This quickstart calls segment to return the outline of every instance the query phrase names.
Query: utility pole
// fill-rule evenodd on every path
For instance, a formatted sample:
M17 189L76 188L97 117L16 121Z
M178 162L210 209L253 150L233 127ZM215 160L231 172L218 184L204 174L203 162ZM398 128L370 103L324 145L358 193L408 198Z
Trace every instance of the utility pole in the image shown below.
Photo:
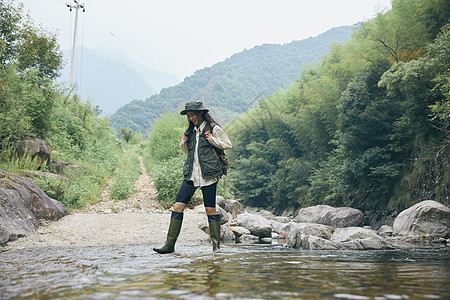
M77 28L78 14L78 10L83 8L83 12L85 12L85 8L84 4L79 3L77 0L73 0L75 4L76 5L72 5L68 3L66 4L70 11L71 13L72 9L75 9L75 19L74 30L73 45L71 62L70 83L69 99L73 89L73 78L75 65L75 61L76 41Z

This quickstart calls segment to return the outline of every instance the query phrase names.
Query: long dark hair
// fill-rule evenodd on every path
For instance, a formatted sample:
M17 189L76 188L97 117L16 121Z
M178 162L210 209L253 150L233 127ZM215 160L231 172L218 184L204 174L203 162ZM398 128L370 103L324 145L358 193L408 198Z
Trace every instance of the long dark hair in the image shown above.
M217 125L220 127L221 127L212 117L207 111L194 111L194 113L198 116L200 116L201 115L204 120L205 122L206 120L206 131L210 131L212 133L213 126L211 125L213 124ZM189 137L192 135L194 128L195 125L190 121L189 122L189 126L185 133L185 135Z

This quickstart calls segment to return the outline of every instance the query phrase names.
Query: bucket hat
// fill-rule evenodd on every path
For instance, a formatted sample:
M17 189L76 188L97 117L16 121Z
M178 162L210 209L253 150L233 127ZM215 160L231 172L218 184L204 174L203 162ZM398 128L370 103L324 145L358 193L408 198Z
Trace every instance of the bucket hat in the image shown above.
M203 104L201 101L190 101L185 104L185 109L180 112L181 115L185 115L188 113L186 112L201 111L209 111Z

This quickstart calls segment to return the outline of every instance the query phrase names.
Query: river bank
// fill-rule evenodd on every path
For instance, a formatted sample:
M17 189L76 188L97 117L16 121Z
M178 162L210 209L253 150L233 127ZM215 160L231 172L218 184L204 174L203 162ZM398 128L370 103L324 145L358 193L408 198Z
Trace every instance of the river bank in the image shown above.
M167 211L156 211L152 213L126 213L128 212L103 214L99 213L75 213L67 216L57 221L43 223L34 234L19 239L9 243L4 248L4 250L12 250L28 248L45 247L71 247L104 246L135 244L157 244L165 241L170 218L170 213ZM196 242L207 241L208 237L203 231L198 228L198 224L205 216L193 211L186 211L182 232L180 234L179 241L190 242Z
M74 211L70 214L56 221L39 220L40 224L35 233L29 235L8 243L2 250L12 250L42 247L72 247L105 246L135 244L153 244L164 243L170 219L170 210L164 209L157 199L157 190L141 160L141 174L135 184L135 193L131 195L125 200L112 200L109 188L112 182L111 178L108 187L104 190L98 203L92 204L81 210ZM178 240L188 242L199 242L208 240L208 236L197 226L206 216L193 210L186 209L183 227Z
M449 245L450 209L435 201L423 201L401 212L394 221L393 226L382 226L376 231L366 226L362 227L365 216L360 210L347 207L336 208L324 205L314 206L300 209L295 216L287 217L277 216L263 210L250 212L238 201L217 196L218 209L221 216L221 237L225 242L279 243L278 239L283 239L283 243L293 248L315 250L375 250L402 247L416 247L421 243L432 243L436 246ZM49 247L82 247L132 245L159 245L165 241L170 219L170 210L163 207L157 199L157 190L141 161L141 175L135 184L135 192L125 200L118 201L112 199L108 187L102 193L100 201L81 210L76 211L56 221L46 221L42 218L37 221L40 225L37 230L18 239L10 241L2 251L30 248ZM182 228L178 244L186 242L204 242L209 241L207 220L203 206L198 206L193 209L186 209Z

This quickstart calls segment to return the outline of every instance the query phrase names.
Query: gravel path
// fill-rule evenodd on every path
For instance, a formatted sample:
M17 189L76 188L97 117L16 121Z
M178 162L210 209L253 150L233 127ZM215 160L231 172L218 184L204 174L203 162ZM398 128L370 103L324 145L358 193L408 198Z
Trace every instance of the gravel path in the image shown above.
M109 188L103 192L99 203L87 206L85 209L77 211L54 222L43 222L35 233L7 244L6 248L10 250L40 247L68 247L122 245L127 244L162 244L165 240L170 218L170 210L163 209L157 200L157 192L152 180L147 174L145 167L141 161L142 174L135 184L137 192L124 200L111 200ZM178 241L194 242L207 241L209 237L197 225L207 217L204 213L199 213L193 210L186 209L182 229Z

